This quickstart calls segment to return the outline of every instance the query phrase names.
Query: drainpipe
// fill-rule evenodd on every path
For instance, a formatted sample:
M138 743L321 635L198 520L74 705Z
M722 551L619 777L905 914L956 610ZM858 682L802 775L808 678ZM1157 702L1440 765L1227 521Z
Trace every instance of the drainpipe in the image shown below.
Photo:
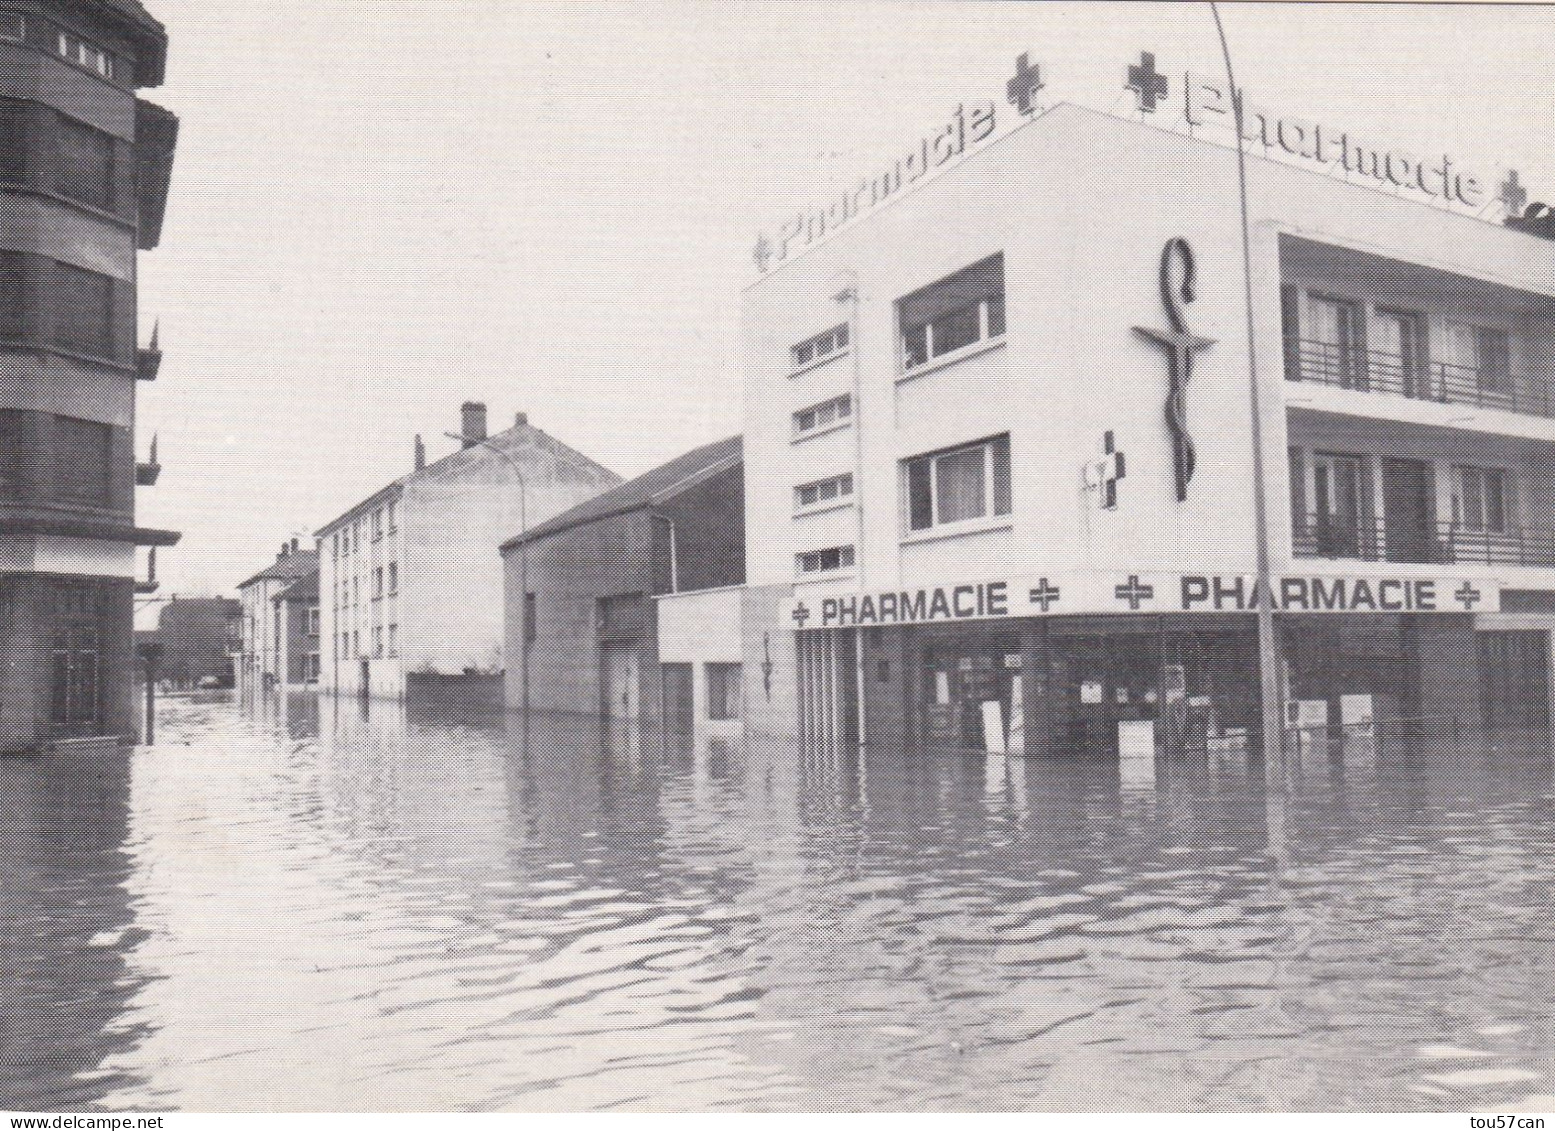
M855 575L859 590L866 589L865 514L863 483L863 467L862 361L859 328L860 303L857 272L849 268L834 278L834 300L846 304L852 362L852 411L854 442L853 494L856 523ZM858 626L855 631L854 666L858 744L861 748L868 742L865 703L865 686L864 629Z

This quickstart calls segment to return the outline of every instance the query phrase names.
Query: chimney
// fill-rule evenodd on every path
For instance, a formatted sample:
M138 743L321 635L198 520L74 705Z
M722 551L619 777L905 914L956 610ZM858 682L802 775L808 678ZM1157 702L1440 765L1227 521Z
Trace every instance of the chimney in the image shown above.
M300 540L296 537L292 537L290 544L291 553L295 553L299 552L300 546Z
M487 439L487 412L485 404L478 402L465 402L462 407L462 448L467 449Z
M528 425L528 421L527 412L518 412L515 416L515 427L524 427Z
M289 544L284 541L281 545L278 555L278 561L287 557L289 550Z
M414 441L414 470L419 471L424 470L426 463L426 450L421 434L416 434Z

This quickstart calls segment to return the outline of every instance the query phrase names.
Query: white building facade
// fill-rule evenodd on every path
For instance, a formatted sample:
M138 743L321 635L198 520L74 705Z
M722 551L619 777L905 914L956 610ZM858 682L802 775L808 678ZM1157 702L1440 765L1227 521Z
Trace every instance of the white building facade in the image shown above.
M796 221L744 303L748 584L741 601L747 721L758 728L863 741L1034 750L1116 749L1128 723L1188 744L1258 740L1252 372L1256 370L1282 676L1293 717L1337 723L1370 716L1434 725L1549 726L1550 633L1555 617L1555 243L1409 194L1249 155L1254 352L1249 356L1235 149L1070 105L1057 105L820 240ZM1423 161L1410 174L1442 194L1488 192L1445 162L1430 182Z
M276 599L318 569L317 555L310 549L302 549L296 538L282 546L274 563L250 577L238 587L242 611L242 646L234 665L238 689L247 696L292 685L301 685L302 680L291 678L287 654L290 638L287 607Z
M461 449L427 466L417 437L417 468L345 512L316 532L320 564L320 689L338 694L401 698L418 682L430 688L452 682L488 684L494 702L500 703L503 659L503 580L499 546L504 540L622 482L617 475L519 418L513 428L487 436L484 405L465 404Z

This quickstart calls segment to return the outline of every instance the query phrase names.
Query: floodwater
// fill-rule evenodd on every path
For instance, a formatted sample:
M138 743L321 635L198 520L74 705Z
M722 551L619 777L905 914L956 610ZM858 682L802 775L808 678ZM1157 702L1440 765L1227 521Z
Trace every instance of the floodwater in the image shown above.
M888 749L850 757L799 757L790 745L663 739L586 722L536 721L533 735L412 718L391 707L292 700L246 714L221 696L164 701L158 746L118 756L0 759L0 1108L200 1110L648 1109L1533 1110L1554 1108L1555 793L1548 744L1499 744L1471 735L1447 750L1407 752L1388 742L1309 752L1279 789L1234 753L1122 773L1115 762L915 756Z

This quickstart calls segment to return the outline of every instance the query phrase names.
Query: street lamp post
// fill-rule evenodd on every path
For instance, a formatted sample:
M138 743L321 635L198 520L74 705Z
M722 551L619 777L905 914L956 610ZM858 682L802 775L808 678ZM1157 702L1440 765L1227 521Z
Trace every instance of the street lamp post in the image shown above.
M1235 81L1228 42L1217 4L1211 0L1210 6L1222 50L1237 137L1237 164L1242 243L1250 392L1257 585L1259 591L1256 608L1265 774L1271 780L1284 772L1284 724L1278 649L1274 622L1263 433L1253 311L1250 221L1246 172L1243 99Z
M527 481L522 469L512 455L487 439L477 440L447 431L444 435L468 445L472 444L484 447L502 458L514 473L519 485L519 547L520 632L519 636L520 654L521 713L527 745L529 722L529 655L530 615L527 584Z

